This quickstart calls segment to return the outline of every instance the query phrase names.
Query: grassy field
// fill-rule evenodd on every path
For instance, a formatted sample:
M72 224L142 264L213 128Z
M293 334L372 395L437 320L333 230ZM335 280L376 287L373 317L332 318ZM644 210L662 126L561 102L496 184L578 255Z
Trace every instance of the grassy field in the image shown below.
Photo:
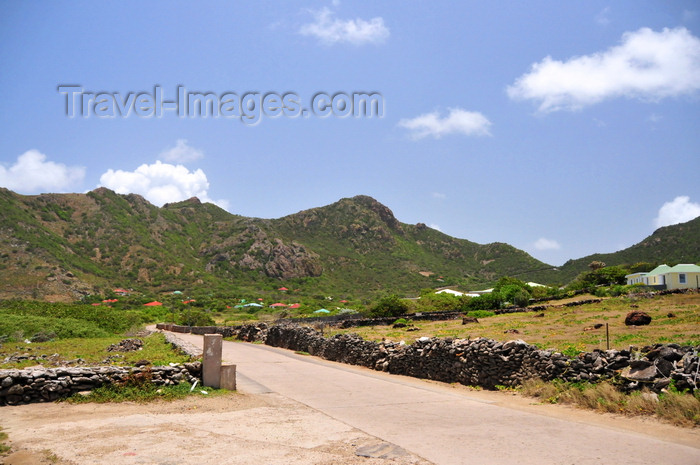
M406 328L393 328L389 326L358 327L341 330L333 328L325 334L355 333L367 340L379 341L385 338L396 341L404 340L408 343L421 336L468 338L486 337L501 340L520 339L542 348L551 348L570 354L597 349L607 349L605 324L609 327L610 348L626 349L631 345L639 346L657 343L677 343L683 345L700 345L700 294L658 296L653 298L637 298L619 297L606 299L601 302L572 307L550 307L544 311L497 315L480 318L478 323L461 324L461 320L430 322L418 321L413 323L419 330L411 331ZM637 327L624 325L624 320L627 313L632 310L644 311L652 317L651 325ZM553 301L551 305L560 305L567 301ZM595 298L586 295L577 298L581 300ZM600 328L594 329L595 324L603 324Z
M149 336L140 338L144 343L142 350L127 352L108 352L107 348L125 338L120 336L113 336L101 338L75 338L29 344L24 342L12 343L5 343L0 346L0 368L21 368L40 364L46 367L59 366L66 364L76 365L79 358L84 366L91 366L107 364L126 366L131 365L140 360L148 360L154 365L166 365L170 363L183 363L189 361L189 357L174 351L170 344L166 342L163 334L155 333ZM33 356L46 356L44 360L27 360L11 363L3 363L5 358L14 354Z

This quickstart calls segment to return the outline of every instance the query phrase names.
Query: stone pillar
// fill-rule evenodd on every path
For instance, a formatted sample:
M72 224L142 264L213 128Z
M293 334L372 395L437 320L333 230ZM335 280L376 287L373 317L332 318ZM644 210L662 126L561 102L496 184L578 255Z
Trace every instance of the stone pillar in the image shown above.
M222 334L204 334L202 380L203 387L204 386L220 389L221 380L222 338Z
M236 390L236 365L232 364L221 365L221 377L220 388L228 390Z

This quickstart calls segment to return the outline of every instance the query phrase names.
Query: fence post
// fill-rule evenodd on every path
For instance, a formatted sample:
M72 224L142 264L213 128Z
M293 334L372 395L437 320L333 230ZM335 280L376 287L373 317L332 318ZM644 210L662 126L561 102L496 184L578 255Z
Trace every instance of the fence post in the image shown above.
M202 385L218 389L221 383L222 334L205 334L204 337L202 377Z

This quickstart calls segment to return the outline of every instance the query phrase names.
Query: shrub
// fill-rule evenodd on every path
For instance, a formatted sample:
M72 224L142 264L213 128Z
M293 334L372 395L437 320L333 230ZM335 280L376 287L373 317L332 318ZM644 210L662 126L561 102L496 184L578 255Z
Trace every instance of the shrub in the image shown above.
M71 318L61 318L34 316L24 316L9 314L0 314L0 335L6 335L10 341L18 341L24 338L31 339L38 336L51 336L61 338L94 338L105 337L110 334L92 322Z
M397 295L391 295L382 298L374 305L369 309L369 317L397 317L403 315L408 312L408 304Z
M187 326L212 326L216 324L209 314L202 310L193 308L188 308L180 313L176 318L177 324Z
M463 310L493 310L501 308L503 300L501 294L495 291L490 293L484 294L480 296L469 299L465 304Z
M496 314L492 311L484 310L475 310L467 312L467 316L469 317L478 318L483 318L493 316Z

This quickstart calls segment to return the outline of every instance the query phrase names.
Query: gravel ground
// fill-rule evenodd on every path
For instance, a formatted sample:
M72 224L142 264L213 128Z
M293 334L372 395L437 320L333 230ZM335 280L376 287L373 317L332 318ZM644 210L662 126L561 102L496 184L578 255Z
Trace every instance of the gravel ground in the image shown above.
M9 435L13 453L0 459L0 465L60 464L161 465L241 464L300 465L304 464L424 465L428 462L303 405L274 394L251 395L232 393L210 398L195 396L180 401L145 404L126 403L118 404L35 404L3 408L0 424Z

